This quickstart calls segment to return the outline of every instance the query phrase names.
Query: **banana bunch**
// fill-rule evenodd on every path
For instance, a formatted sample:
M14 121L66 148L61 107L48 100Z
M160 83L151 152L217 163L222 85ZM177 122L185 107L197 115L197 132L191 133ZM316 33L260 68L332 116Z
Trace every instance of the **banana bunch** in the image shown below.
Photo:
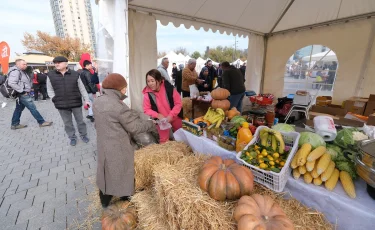
M280 132L275 130L265 128L260 131L260 135L261 145L268 147L271 147L274 151L278 151L281 154L283 154L285 150L285 145L284 141Z
M206 120L210 122L211 124L215 124L216 122L216 128L220 127L220 126L222 122L225 118L225 112L220 108L214 109L210 107L209 108L207 112L204 117L204 120Z

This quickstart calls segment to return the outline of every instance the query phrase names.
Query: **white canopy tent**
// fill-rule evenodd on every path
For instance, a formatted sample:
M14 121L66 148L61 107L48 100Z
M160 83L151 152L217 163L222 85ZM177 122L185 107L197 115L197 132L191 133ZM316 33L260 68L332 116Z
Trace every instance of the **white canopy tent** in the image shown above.
M336 54L331 50L330 51L322 52L312 55L310 60L310 55L302 58L302 61L325 61L323 62L330 61L338 61Z
M340 90L335 90L333 96L335 102L339 102L353 95L366 96L374 90L370 86L375 83L375 79L369 77L375 74L375 68L368 63L375 63L375 49L372 49L375 33L375 1L371 0L317 0L313 1L299 0L236 0L228 6L228 2L223 0L190 1L180 0L99 0L100 15L98 37L98 59L110 69L113 63L112 70L130 77L130 97L135 109L141 100L138 95L144 86L144 80L139 81L137 76L142 75L156 65L156 19L165 25L171 22L176 26L184 25L187 29L192 26L196 29L203 28L217 32L249 37L246 78L246 86L248 90L262 91L281 96L283 89L285 64L290 56L297 50L305 46L315 44L322 44L332 49L337 55L340 66L335 84L335 89L347 89L344 93Z
M240 59L238 59L236 60L230 64L234 66L237 68L238 68L243 65L244 62Z

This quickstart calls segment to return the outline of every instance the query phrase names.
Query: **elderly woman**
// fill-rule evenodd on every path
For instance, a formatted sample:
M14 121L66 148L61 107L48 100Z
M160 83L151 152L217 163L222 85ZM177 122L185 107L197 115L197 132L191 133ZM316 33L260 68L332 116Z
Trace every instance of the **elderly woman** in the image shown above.
M143 90L144 99L143 102L144 113L152 117L152 118L161 120L166 118L167 122L171 124L173 131L175 131L182 127L182 104L180 95L177 91L168 81L164 79L159 71L155 69L151 69L146 75L146 86ZM169 140L169 129L161 130L159 126L157 126L160 139L160 143L164 143Z
M194 59L189 59L187 66L183 69L182 76L182 91L183 97L190 97L190 90L189 86L193 84L198 84L203 83L203 80L199 79L198 80L198 75L196 71L195 70L196 64L196 60Z
M212 80L210 76L209 75L209 71L207 67L203 67L200 73L199 78L205 82L201 82L203 83L198 84L198 89L200 92L205 91L212 91Z
M100 199L103 207L107 207L113 195L121 198L122 200L126 200L130 196L134 194L134 148L131 140L131 136L141 133L152 131L155 128L152 120L146 121L141 119L139 113L130 109L123 101L126 97L127 83L124 77L120 74L112 73L105 78L102 84L102 91L103 95L99 97L94 101L93 110L96 120L95 125L97 133L97 147L98 151L97 168L97 177L96 181L100 191Z

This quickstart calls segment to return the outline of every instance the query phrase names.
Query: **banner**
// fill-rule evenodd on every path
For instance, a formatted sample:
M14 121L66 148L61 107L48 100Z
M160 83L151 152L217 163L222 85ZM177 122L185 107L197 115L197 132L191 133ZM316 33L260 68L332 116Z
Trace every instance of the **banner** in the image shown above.
M1 43L0 41L0 61L1 71L4 73L2 74L7 74L8 72L9 66L10 48L8 44L6 42L2 41Z

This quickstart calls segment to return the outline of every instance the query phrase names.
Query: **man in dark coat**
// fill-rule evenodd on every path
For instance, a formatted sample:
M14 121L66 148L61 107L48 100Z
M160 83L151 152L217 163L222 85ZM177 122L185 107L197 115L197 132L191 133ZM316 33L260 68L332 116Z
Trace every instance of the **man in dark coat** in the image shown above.
M231 94L229 98L230 104L230 108L236 107L238 111L242 112L242 101L244 97L246 89L245 88L244 82L244 78L240 70L233 66L228 63L230 62L223 62L221 65L223 70L224 70L222 78L223 83L222 81L223 88L227 89L230 93Z
M93 74L91 72L93 67L91 62L87 60L86 59L83 63L84 68L83 68L81 73L80 76L82 82L85 87L92 105L94 96L95 93L96 95L97 89L96 85L92 83ZM92 122L94 122L95 119L94 119L92 107L89 107L88 110L88 116L85 117L90 120Z

